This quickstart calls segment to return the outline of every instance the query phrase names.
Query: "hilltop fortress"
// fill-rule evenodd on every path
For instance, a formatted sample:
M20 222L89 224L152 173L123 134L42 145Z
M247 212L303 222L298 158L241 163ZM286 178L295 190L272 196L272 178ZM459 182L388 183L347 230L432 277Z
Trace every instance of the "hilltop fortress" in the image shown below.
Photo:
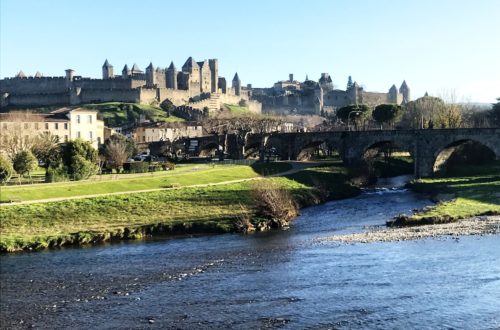
M352 104L365 104L372 106L384 103L405 104L410 101L410 89L404 80L399 88L394 85L385 93L366 91L349 77L346 90L336 89L329 73L322 73L318 81L309 80L307 76L304 82L296 81L291 73L289 79L276 82L272 88L253 88L249 83L245 88L236 72L230 86L224 77L219 77L219 63L217 59L210 59L198 62L189 56L179 72L173 62L166 68L154 67L151 62L144 72L135 64L130 68L126 64L119 75L115 74L113 66L106 60L102 65L102 79L87 78L76 75L73 69L66 70L65 76L53 77L44 77L38 72L33 76L27 77L21 70L15 77L0 79L0 99L2 107L32 107L112 102L119 102L159 104L167 100L186 113L203 113L217 111L225 104L245 104L251 112L258 113L262 111L278 113L314 114L323 115L331 113L344 106Z
M28 107L62 105L73 105L116 101L120 102L147 103L161 102L168 100L176 106L185 106L200 109L218 110L224 103L237 104L242 100L246 101L251 111L260 112L260 102L249 101L249 91L242 84L236 72L230 87L224 77L219 77L219 63L217 59L211 59L197 62L190 56L178 72L173 62L165 69L154 67L152 63L143 71L135 64L130 68L126 64L119 75L115 75L114 68L106 59L102 67L102 79L87 78L76 75L74 70L67 68L65 76L51 77L44 77L38 72L33 76L28 77L21 71L14 77L0 80L1 106Z
M404 104L410 102L410 89L404 80L399 89L394 85L389 89L387 93L373 92L366 91L349 77L346 90L336 89L333 84L331 76L327 73L322 73L318 81L309 80L308 76L303 83L294 79L293 74L289 74L289 79L276 82L272 88L253 88L251 97L263 103L263 111L270 111L280 113L321 114L325 114L332 113L336 110L342 107L353 104L366 104L370 106L374 106L385 103Z

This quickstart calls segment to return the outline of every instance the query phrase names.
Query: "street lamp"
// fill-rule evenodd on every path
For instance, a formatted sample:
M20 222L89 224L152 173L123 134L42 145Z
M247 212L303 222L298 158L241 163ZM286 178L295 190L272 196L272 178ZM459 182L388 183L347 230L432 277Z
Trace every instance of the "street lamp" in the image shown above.
M349 112L348 117L348 128L349 132L351 130L350 127L350 118L351 114L355 113L357 115L361 114L361 111L357 110L356 110Z

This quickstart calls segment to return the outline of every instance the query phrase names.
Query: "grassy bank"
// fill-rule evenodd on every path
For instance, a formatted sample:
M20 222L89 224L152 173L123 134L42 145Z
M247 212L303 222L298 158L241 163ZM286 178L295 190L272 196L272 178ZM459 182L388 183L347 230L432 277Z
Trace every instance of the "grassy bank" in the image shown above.
M151 192L109 196L24 205L5 206L1 208L0 221L0 251L11 251L59 246L63 245L93 243L107 240L139 238L150 235L158 234L224 232L234 231L236 222L243 218L249 218L253 221L259 221L252 194L256 183L247 181L216 186L174 189ZM334 192L347 188L348 175L337 167L330 170L326 168L309 169L291 176L262 179L272 181L274 185L289 192L296 203L302 207L316 203L328 198L347 197L345 192L336 194L324 195L313 186L314 181L330 182L329 191ZM236 166L225 170L226 179L236 179L240 173L251 172L257 175L250 167ZM207 174L210 178L215 179L214 171L209 171L202 173L194 173L199 176L191 180L202 180ZM349 188L353 195L359 192L354 188Z
M246 179L259 176L250 166L241 166L219 165L212 166L204 165L198 166L191 166L185 171L179 170L147 173L140 175L133 175L125 174L104 176L95 180L90 180L78 182L69 182L29 185L22 185L2 187L0 195L0 202L15 201L25 201L54 198L71 197L85 195L124 192L138 190L158 189L170 187L180 187L188 185L215 183L230 180Z
M430 194L438 202L435 206L427 208L411 216L401 216L397 219L395 224L400 225L413 225L451 222L461 219L479 215L496 214L500 214L500 162L494 162L489 164L481 166L477 166L457 167L454 171L443 177L429 178L417 180L410 183L409 187L415 191Z

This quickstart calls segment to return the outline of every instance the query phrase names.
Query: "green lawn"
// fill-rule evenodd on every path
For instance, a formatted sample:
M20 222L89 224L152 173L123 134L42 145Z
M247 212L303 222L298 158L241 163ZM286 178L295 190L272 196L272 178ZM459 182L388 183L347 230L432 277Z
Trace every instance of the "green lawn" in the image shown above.
M182 167L173 171L168 171L147 173L140 175L111 175L103 176L103 180L96 181L90 180L75 182L52 183L44 184L13 186L1 187L0 198L0 202L11 201L25 201L52 198L76 196L82 195L99 194L130 191L184 186L189 185L202 184L257 177L259 175L250 166L240 165L217 165L213 167L206 165L192 165L182 170ZM118 179L111 179L114 177Z
M416 191L435 194L445 194L452 199L439 203L434 207L418 213L410 218L411 220L429 222L429 221L442 222L450 221L482 214L500 214L500 162L495 162L488 165L474 167L470 166L457 168L455 172L445 177L429 178L422 179L412 182L410 186Z

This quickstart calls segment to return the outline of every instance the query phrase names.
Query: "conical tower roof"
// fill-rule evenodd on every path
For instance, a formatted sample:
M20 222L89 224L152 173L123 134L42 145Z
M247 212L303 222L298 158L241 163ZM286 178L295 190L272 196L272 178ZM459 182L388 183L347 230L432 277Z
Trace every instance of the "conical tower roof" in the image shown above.
M154 67L151 61L150 63L146 69L149 70L154 70Z
M131 70L133 72L144 72L137 66L138 65L134 63L134 64Z
M405 80L404 80L401 85L400 87L400 91L403 90L408 90L409 88Z
M176 69L175 64L174 66L173 60L168 68L168 70L172 70L175 71Z
M26 76L22 70L20 70L16 76L18 78L26 78Z
M237 72L236 72L232 81L240 81L239 77Z
M113 66L109 63L107 59L106 59L103 65L103 68L112 68Z
M128 70L128 66L126 63L122 70L122 73L124 71L128 71L129 69Z
M199 66L197 62L192 58L194 57L189 57L186 61L182 68L184 69L199 68Z
M34 77L37 78L41 78L43 75L38 71L37 71Z
M390 89L389 91L397 91L397 88L395 84L393 84Z

